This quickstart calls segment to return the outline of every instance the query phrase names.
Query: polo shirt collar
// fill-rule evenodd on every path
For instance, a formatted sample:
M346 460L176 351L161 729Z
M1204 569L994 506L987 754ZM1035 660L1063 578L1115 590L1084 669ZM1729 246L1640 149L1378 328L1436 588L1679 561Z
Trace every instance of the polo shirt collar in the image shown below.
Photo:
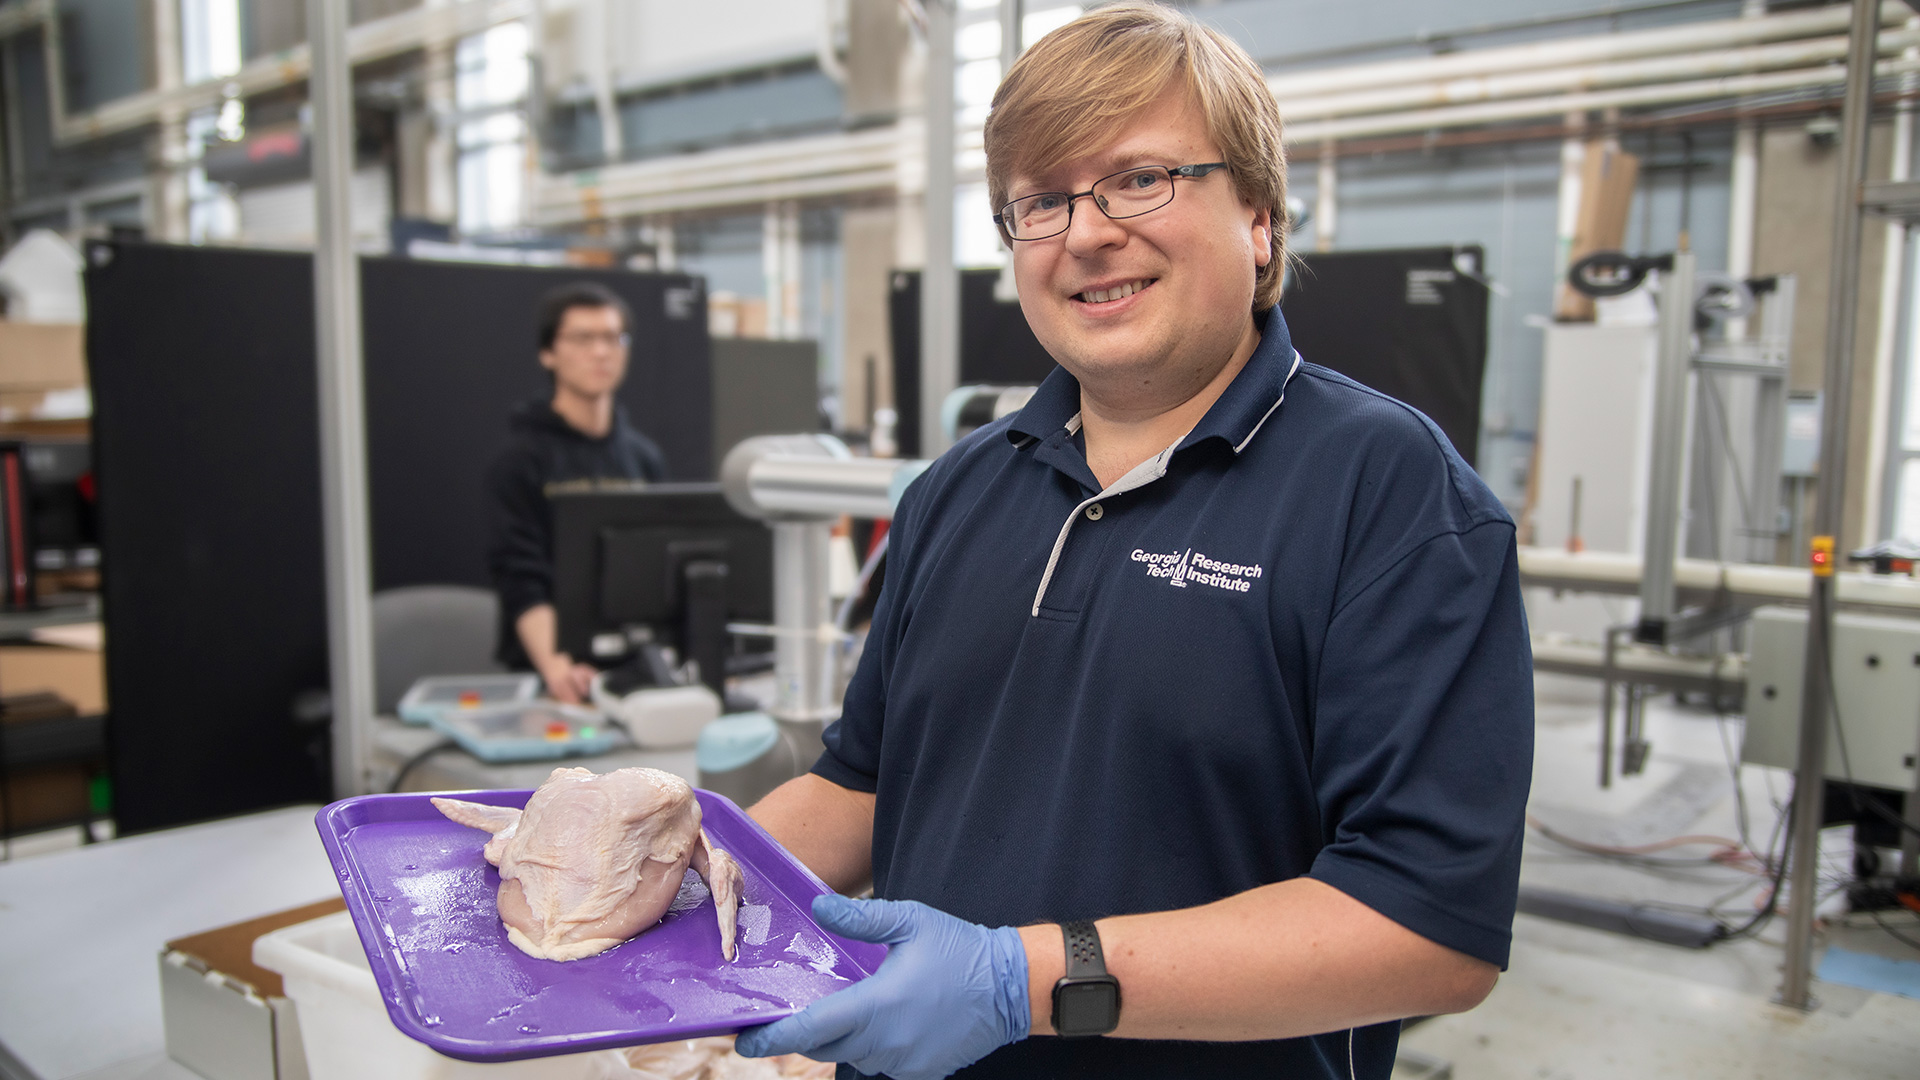
M1062 367L1056 365L1039 386L1034 395L1012 418L1005 432L1009 440L1018 445L1034 440L1044 440L1070 426L1077 430L1080 410L1080 388L1077 380Z
M1220 439L1237 453L1245 447L1279 405L1287 383L1300 362L1292 346L1289 332L1278 305L1267 312L1260 340L1248 362L1196 426L1175 448L1182 449L1210 439ZM1016 446L1045 439L1064 430L1070 436L1079 428L1080 388L1076 378L1059 366L1045 378L1032 399L1014 416L1005 433Z

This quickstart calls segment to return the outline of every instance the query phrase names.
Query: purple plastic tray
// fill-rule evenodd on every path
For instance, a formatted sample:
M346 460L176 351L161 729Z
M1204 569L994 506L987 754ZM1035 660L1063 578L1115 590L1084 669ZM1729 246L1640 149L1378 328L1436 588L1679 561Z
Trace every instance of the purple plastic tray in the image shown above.
M736 962L722 960L713 903L703 882L691 871L663 921L608 952L568 963L536 959L510 945L495 906L499 873L481 857L487 834L450 821L422 794L359 796L328 805L315 818L392 1022L403 1032L451 1058L495 1062L729 1033L778 1019L871 974L887 953L884 946L847 940L822 929L810 918L811 898L829 889L722 795L697 790L709 838L739 861L744 877ZM449 793L472 802L523 807L531 790Z

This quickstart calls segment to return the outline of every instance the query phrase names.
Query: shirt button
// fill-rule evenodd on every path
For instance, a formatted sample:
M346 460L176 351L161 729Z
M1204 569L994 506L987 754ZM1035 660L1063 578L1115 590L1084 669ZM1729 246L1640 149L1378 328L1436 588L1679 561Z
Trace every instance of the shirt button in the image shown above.
M1102 505L1098 503L1094 503L1086 508L1085 515L1089 521L1097 521L1101 519L1105 513Z

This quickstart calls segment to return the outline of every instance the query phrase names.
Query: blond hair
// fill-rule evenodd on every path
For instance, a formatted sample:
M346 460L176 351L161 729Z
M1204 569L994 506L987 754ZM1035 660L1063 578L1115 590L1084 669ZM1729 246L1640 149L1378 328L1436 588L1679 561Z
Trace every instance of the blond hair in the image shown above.
M1249 206L1270 211L1271 260L1255 274L1254 309L1264 309L1278 303L1284 260L1286 171L1279 111L1259 66L1234 42L1179 11L1153 3L1129 2L1098 8L1040 39L1015 63L995 93L984 133L990 201L996 211L1009 201L1012 177L1046 162L1070 161L1101 149L1120 125L1155 102L1179 78L1204 117L1209 135L1222 152L1239 198Z

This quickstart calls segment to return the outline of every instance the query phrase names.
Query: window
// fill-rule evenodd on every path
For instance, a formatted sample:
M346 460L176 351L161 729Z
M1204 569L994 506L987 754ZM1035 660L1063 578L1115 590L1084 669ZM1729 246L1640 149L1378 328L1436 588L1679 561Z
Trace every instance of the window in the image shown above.
M463 39L456 47L455 97L458 207L456 220L463 235L502 232L520 224L527 171L527 122L522 110L529 86L528 39L525 23L510 21Z

